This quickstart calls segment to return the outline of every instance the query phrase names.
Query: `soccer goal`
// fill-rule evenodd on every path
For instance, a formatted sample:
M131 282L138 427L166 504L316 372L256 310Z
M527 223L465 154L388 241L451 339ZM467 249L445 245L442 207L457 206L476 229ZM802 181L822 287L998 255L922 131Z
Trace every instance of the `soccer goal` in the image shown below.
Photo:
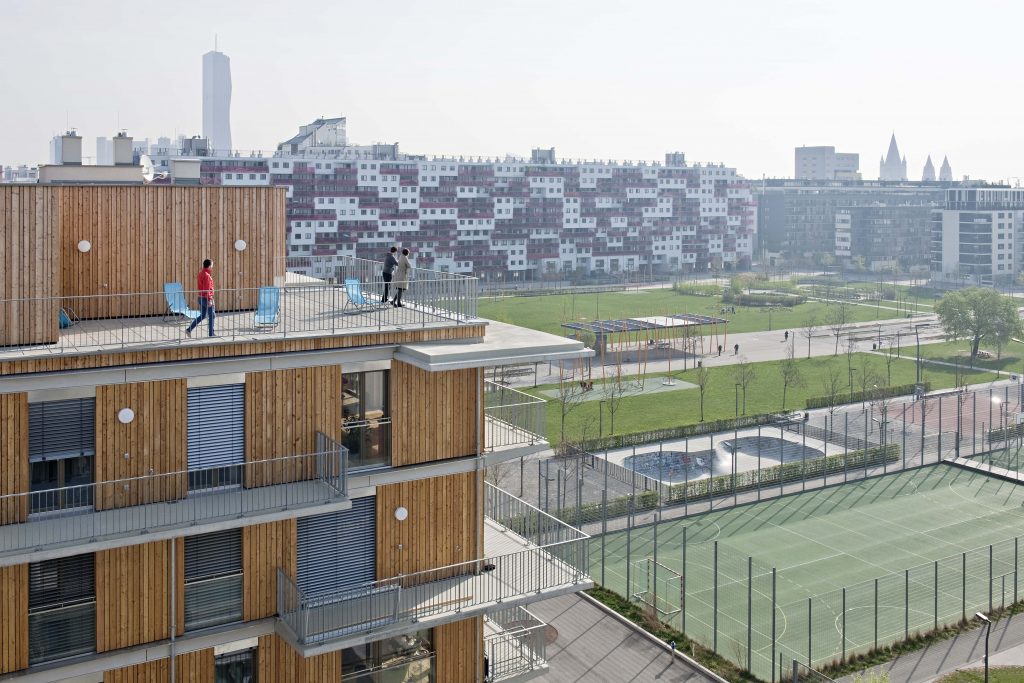
M666 619L681 612L683 584L684 576L652 558L648 557L634 561L631 576L630 596L632 600L652 608L656 610L660 618Z

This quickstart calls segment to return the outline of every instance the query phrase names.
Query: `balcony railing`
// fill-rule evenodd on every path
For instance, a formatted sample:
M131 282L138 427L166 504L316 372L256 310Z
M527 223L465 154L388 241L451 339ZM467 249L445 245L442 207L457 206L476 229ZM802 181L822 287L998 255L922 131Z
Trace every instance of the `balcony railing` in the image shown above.
M318 433L318 452L277 458L222 467L187 470L100 482L91 484L0 496L0 565L8 564L22 554L115 539L132 539L139 535L342 501L347 497L348 473L348 454L345 448Z
M485 383L485 394L486 435L485 446L489 450L502 447L539 444L546 442L546 401L487 379Z
M317 594L305 594L283 570L278 571L278 615L288 634L299 648L337 649L373 630L377 638L389 630L399 631L416 622L443 623L514 606L554 595L590 587L588 546L589 536L487 483L485 509L501 516L487 520L485 531L485 558L372 582L357 587Z
M485 630L484 645L490 668L491 680L495 682L510 680L528 674L546 667L547 624L541 621L523 607L494 612L485 617Z

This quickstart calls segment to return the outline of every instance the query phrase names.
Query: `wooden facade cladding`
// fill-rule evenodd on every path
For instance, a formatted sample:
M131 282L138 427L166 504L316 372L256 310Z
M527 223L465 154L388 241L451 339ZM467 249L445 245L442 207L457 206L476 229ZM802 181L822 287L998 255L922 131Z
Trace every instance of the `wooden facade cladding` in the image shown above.
M96 394L96 438L95 481L105 482L187 470L187 387L185 379L98 386ZM183 498L187 495L187 475L182 475L97 486L95 505L98 510ZM134 410L134 418L129 424L121 424L117 413L124 408Z
M376 505L377 553L377 579L384 579L439 568L480 558L482 551L482 529L479 525L480 500L478 496L481 473L468 473L424 479L377 487ZM397 520L394 514L397 507L405 507L409 514L404 521ZM423 578L428 581L445 578L432 573Z
M0 496L28 492L30 488L28 444L28 405L26 392L13 394L0 395ZM22 522L27 519L29 501L27 496L22 496L18 499L0 502L0 525Z
M175 683L214 683L214 652L213 647L176 656ZM170 660L166 658L127 667L106 671L103 678L104 683L167 683L170 678Z
M56 196L51 189L33 185L20 185L0 184L0 346L28 343L56 342L58 334L58 308L55 301L9 302L3 300L39 299L60 294L60 261L58 251L60 231Z
M28 667L29 654L28 631L28 563L0 568L0 674L17 671Z
M42 189L57 193L59 208L60 295L77 298L71 304L81 318L121 317L127 315L161 315L167 310L162 291L165 282L180 282L187 293L196 288L195 279L204 258L213 259L217 288L222 290L275 285L275 277L284 275L285 233L285 191L272 187L236 187L76 185ZM255 289L238 300L217 297L218 308L254 308ZM116 301L96 296L109 294L149 294ZM81 239L90 241L91 249L84 254L76 248ZM246 241L246 250L239 252L233 246L238 239Z
M57 356L28 360L0 361L0 376L126 366L143 366L149 364L183 361L337 349L367 346L407 344L432 341L446 341L484 337L485 325L465 325L463 326L431 329L328 336L314 338L267 342L185 345L178 347L136 351Z
M433 640L436 653L435 668L435 680L450 683L476 683L478 674L482 679L483 667L483 622L481 616L443 625L433 628Z
M402 362L393 362L391 370L391 410L394 423L392 441L392 465L399 466L473 455L477 453L477 430L480 426L475 419L478 391L481 386L477 369L430 372Z
M96 651L103 652L168 638L170 633L170 591L168 570L170 565L170 543L176 541L158 541L144 544L97 552L95 556L96 606ZM180 596L183 584L179 584L178 591Z
M245 388L245 432L247 441L246 458L248 462L266 461L287 456L317 453L316 433L320 431L336 441L340 439L342 368L338 365L323 366L252 373L247 374ZM315 459L308 458L286 465L276 465L269 467L247 467L245 486L252 487L309 479L315 476Z
M243 565L243 618L247 621L273 616L277 613L277 571L279 567L294 579L297 571L297 524L295 518L276 522L243 527L242 543Z
M275 634L259 637L257 661L258 672L257 677L259 681L277 681L293 683L317 683L342 681L340 652L334 652L306 658L297 652L285 641Z

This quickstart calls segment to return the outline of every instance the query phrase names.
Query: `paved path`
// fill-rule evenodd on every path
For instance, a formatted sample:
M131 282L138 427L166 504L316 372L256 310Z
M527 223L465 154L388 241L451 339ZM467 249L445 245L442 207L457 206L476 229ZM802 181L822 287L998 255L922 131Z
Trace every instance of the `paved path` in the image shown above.
M673 659L670 654L634 628L629 627L578 595L567 595L530 605L528 610L558 630L558 639L546 648L550 671L540 680L561 683L585 682L590 683L640 683L713 682L678 658Z

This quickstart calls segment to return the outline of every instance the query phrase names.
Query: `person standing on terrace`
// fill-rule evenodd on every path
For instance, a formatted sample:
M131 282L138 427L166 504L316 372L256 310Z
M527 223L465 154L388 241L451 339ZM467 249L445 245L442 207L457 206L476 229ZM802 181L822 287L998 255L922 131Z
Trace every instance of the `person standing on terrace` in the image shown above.
M402 307L402 297L405 290L409 288L409 283L410 271L412 267L409 258L410 251L406 248L403 248L400 257L398 258L397 265L394 276L394 281L397 291L396 295L392 300L392 305L396 307Z
M213 262L209 259L204 259L202 268L197 277L197 286L200 315L194 319L185 332L189 338L195 328L205 317L208 322L208 331L209 337L215 337L214 328L215 313L214 302L214 282L211 270Z
M392 246L384 261L382 273L383 285L383 290L382 303L387 303L389 294L389 284L392 280L392 275L395 268L399 263L395 255L398 247Z

